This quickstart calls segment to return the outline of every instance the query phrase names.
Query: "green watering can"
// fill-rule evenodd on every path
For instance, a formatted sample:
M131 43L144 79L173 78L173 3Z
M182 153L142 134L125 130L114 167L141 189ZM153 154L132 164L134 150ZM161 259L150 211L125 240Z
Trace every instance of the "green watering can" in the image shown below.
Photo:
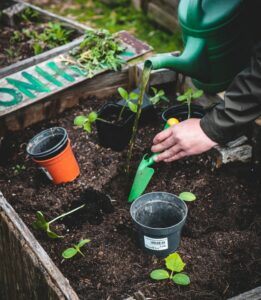
M216 93L226 89L237 73L244 69L249 61L250 57L251 42L246 27L246 19L244 13L244 1L240 0L180 0L178 11L178 17L180 26L183 34L184 50L180 56L175 56L172 54L160 54L151 58L145 62L145 66L150 66L154 69L166 68L170 68L176 71L192 77L196 87L202 89L208 93Z

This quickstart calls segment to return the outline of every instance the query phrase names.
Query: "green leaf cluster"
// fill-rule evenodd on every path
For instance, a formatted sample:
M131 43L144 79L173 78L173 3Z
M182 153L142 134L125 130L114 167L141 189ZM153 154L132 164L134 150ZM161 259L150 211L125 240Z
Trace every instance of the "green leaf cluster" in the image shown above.
M186 90L185 93L177 97L177 101L185 103L187 103L188 107L188 118L190 118L191 114L191 102L196 99L202 96L203 95L203 91L201 90L195 90L195 91L191 88L190 88Z
M92 240L88 239L82 239L78 244L74 245L73 246L73 247L68 248L65 250L64 250L62 254L63 258L68 259L72 258L73 257L78 253L82 255L83 256L85 256L80 249L86 244L90 242Z
M174 252L167 257L165 258L165 262L166 268L170 271L168 271L164 269L158 269L154 270L150 273L150 277L154 280L162 280L169 279L173 281L175 283L179 285L189 285L190 283L190 279L188 275L183 273L179 273L183 271L186 264L185 264L180 256L177 252Z
M94 76L95 72L104 69L108 69L116 71L121 69L121 66L126 62L119 56L125 50L121 45L119 40L117 40L116 35L112 35L106 30L87 30L84 39L78 48L77 47L70 51L70 56L74 59L68 59L64 58L63 61L69 64L74 64L82 68L88 72L86 76L90 78Z
M122 98L126 103L127 106L132 112L137 113L137 104L133 102L133 101L138 99L139 95L139 94L132 92L128 93L124 88L120 87L118 88L118 92ZM122 110L120 112L118 119L119 120L121 119L123 112L125 108L125 105L123 105Z
M150 88L152 89L153 95L154 96L150 97L150 103L151 101L152 105L156 105L160 103L162 101L169 102L169 100L165 95L165 94L164 90L160 89L161 90L158 90L154 87Z
M28 29L24 29L20 32L21 31L15 31L11 40L13 42L18 42L29 38L29 43L30 43L35 55L42 53L44 50L48 49L48 50L64 44L68 43L73 32L72 30L67 29L63 27L60 23L48 22L47 26L44 29L40 34L36 30Z
M92 126L94 122L98 119L98 116L96 112L94 111L93 111L86 116L81 115L76 117L74 120L74 125L79 126L77 127L82 127L83 129L89 133L93 132L92 131Z

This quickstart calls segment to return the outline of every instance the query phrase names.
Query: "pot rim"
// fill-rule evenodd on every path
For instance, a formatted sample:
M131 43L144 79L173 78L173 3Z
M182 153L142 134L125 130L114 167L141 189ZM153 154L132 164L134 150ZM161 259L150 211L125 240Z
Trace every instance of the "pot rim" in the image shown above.
M178 196L172 193L161 191L157 192L152 192L144 194L135 199L131 205L130 210L131 217L134 222L143 228L150 230L167 230L182 224L183 223L184 223L187 217L188 212L188 208L185 202L186 201L181 200ZM164 194L168 195L173 196L184 204L185 212L185 213L181 221L171 226L162 228L163 227L150 227L143 224L137 221L133 213L133 207L136 202L146 195L151 195L154 194ZM157 201L159 201L159 199L154 200Z

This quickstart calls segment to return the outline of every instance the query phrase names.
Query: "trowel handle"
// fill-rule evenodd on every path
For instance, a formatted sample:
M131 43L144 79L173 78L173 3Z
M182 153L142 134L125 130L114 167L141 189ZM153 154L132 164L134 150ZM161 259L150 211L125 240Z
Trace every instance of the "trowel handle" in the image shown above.
M175 118L172 118L168 119L164 127L164 130L174 125L179 123L179 120ZM153 165L151 164L155 163L154 159L158 154L159 156L160 152L156 152L147 159L148 165Z

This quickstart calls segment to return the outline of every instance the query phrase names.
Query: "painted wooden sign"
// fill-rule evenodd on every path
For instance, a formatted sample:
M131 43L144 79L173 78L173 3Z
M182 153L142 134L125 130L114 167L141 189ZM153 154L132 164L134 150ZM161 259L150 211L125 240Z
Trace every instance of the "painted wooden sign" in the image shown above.
M83 70L76 66L68 66L61 62L59 56L46 61L0 79L0 117L10 113L34 102L41 100L54 94L62 90L85 80L91 80L86 77L86 71ZM137 40L126 32L121 32L119 35L126 50L122 54L122 58L127 61L131 60L151 50L151 48L145 44ZM105 71L107 71L104 69L96 73L96 75Z

